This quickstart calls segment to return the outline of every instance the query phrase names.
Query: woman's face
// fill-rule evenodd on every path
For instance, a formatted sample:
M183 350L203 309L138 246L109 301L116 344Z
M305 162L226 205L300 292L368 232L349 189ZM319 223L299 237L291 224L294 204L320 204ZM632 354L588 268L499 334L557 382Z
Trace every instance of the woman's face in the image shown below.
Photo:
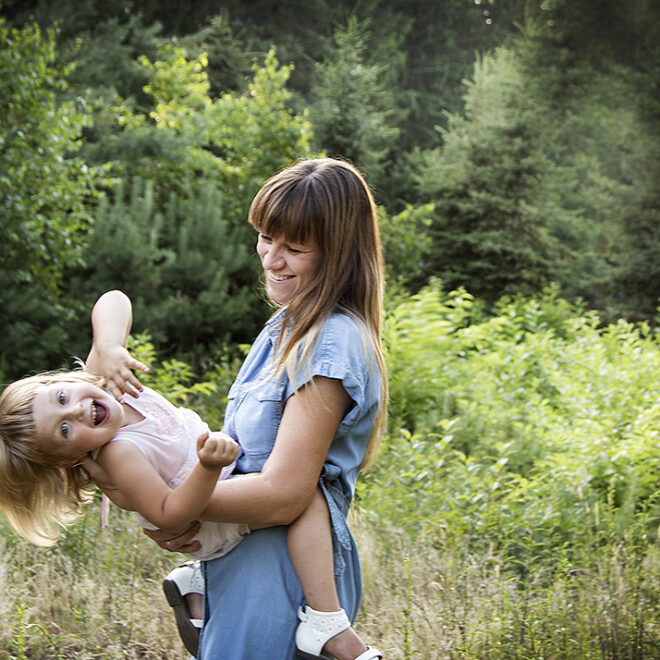
M272 237L259 232L257 245L257 249L264 271L268 295L270 299L281 305L287 305L312 281L317 274L321 264L321 252L319 248L310 245L287 242L282 236Z

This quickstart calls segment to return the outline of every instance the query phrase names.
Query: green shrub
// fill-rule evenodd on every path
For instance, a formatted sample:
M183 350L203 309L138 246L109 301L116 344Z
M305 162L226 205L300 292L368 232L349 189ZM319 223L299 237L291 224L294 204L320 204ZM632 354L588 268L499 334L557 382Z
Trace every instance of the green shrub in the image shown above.
M660 371L660 351L655 338L646 326L622 322L601 328L596 316L558 299L553 288L537 299L505 299L498 304L496 315L485 318L463 291L446 293L434 284L408 300L400 301L386 320L386 342L391 381L391 431L361 493L368 502L367 513L377 524L413 534L430 534L439 543L462 547L465 553L484 552L490 548L507 555L516 569L539 560L550 563L561 548L573 548L566 557L580 555L575 548L596 548L621 541L635 525L652 537L660 519L658 454L660 449L660 409L656 394Z

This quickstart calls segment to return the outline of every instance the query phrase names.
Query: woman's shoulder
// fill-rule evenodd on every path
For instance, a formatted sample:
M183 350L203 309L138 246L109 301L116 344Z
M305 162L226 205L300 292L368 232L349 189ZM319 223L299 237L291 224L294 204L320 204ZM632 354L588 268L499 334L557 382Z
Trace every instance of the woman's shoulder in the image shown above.
M330 314L323 326L331 332L335 332L345 334L349 334L357 336L366 334L366 327L364 322L348 310L340 309Z
M331 314L324 322L320 328L316 339L317 345L316 354L320 357L327 357L337 360L342 354L350 362L358 361L363 362L365 358L365 350L369 345L368 334L364 322L348 312L338 311Z
M358 343L363 343L368 335L364 322L359 319L347 311L340 310L332 313L322 324L319 330L319 338L322 343L346 344L352 346Z

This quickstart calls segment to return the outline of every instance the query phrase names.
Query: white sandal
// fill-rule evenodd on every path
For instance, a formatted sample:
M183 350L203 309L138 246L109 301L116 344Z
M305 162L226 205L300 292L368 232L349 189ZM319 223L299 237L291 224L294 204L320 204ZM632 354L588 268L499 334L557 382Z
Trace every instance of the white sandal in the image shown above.
M383 659L382 653L373 647L367 647L366 651L353 660L372 660Z
M322 654L322 650L327 641L341 632L352 626L343 608L335 612L323 612L317 611L308 606L298 610L298 617L301 621L296 631L296 644L298 654L304 657L319 660L331 660L330 656ZM368 646L367 650L354 660L375 660L384 656L376 649Z
M163 581L163 588L169 604L173 608L179 634L187 651L196 658L198 651L200 633L203 622L201 619L193 619L184 597L191 593L205 594L205 584L199 561L194 562L187 562L172 570Z

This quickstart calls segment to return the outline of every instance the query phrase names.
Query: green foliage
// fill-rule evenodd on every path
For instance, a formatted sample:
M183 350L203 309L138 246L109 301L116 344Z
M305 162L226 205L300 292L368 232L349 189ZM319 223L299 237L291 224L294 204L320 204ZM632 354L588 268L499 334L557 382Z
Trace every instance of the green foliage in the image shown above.
M72 73L57 66L53 31L43 32L36 24L13 29L0 17L0 114L3 118L0 128L0 227L3 235L0 244L0 305L3 330L0 340L0 375L22 375L33 366L32 357L48 358L62 349L67 335L58 331L44 332L59 317L67 318L69 312L58 306L58 287L64 267L79 260L80 239L89 222L90 210L94 203L94 187L97 173L71 154L77 151L84 118L73 102L58 103L58 95L67 89L66 76Z
M85 239L84 268L69 271L72 297L90 306L102 290L121 287L135 302L140 313L136 321L137 330L149 328L156 342L172 354L182 354L196 366L228 343L252 341L268 312L255 296L259 264L253 256L254 230L246 223L249 204L265 178L306 152L310 127L305 118L293 115L287 107L289 95L285 88L290 68L280 66L271 52L261 66L254 65L253 76L245 93L229 93L211 100L204 54L190 61L179 47L163 49L161 58L153 63L143 58L142 66L152 74L145 89L155 102L149 120L137 114L123 116L122 145L142 145L130 160L127 153L113 167L115 175L123 182L100 204L93 227ZM141 148L153 141L163 150L157 159ZM86 343L86 330L76 333Z
M57 92L66 88L65 76L71 72L56 69L54 37L52 32L43 33L36 24L22 29L11 28L0 18L0 87L3 91L0 101L0 113L3 119L0 135L0 193L3 201L0 217L3 237L0 260L4 274L16 284L29 281L54 290L64 263L75 258L79 242L78 236L88 221L87 196L92 180L83 162L67 156L76 151L83 118L73 103L57 104Z
M409 206L395 215L388 214L382 206L379 210L379 221L385 264L387 285L389 290L403 291L419 278L423 268L423 261L431 246L431 239L429 235L428 228L431 223L431 215L434 209L432 203L417 207Z
M332 155L346 158L366 173L368 179L375 183L381 181L389 152L393 150L399 131L397 123L401 121L401 113L396 111L393 92L381 83L385 65L367 63L366 51L369 34L369 21L361 22L351 16L345 28L341 27L335 31L335 50L332 57L328 57L316 65L316 80L311 92L315 100L310 109L310 116L314 129L315 143L318 149Z
M206 54L208 59L207 71L210 85L210 96L215 97L229 91L240 91L244 88L251 71L249 54L244 49L240 39L233 32L229 19L227 11L223 11L195 33L191 34L179 41L188 52L198 49Z
M150 369L147 374L138 374L141 382L159 392L175 405L188 407L194 410L214 429L222 429L228 391L240 368L241 360L239 356L230 356L227 350L219 350L213 359L207 359L203 366L203 375L199 378L190 365L178 359L161 359L157 354L149 332L130 335L128 342L128 349L135 358L148 365Z
M556 211L546 183L550 163L544 154L535 105L526 90L526 83L514 53L500 48L495 55L481 57L475 65L473 80L466 82L465 115L450 115L447 130L442 130L443 147L425 152L418 180L421 192L434 201L436 213L432 227L433 244L426 272L441 277L448 287L465 286L478 297L493 301L505 293L539 291L552 278L559 245L548 231Z
M69 292L89 309L102 291L120 287L134 302L136 311L135 326L137 331L148 328L158 345L165 347L169 355L187 356L197 368L203 360L227 344L254 337L267 311L255 298L255 260L244 244L242 230L224 217L222 193L209 182L202 188L191 185L185 197L171 196L164 214L157 209L153 183L136 180L126 194L121 186L116 189L113 202L102 200L83 254L87 267L71 275ZM87 344L86 332L79 333Z
M139 115L122 115L121 121L125 131L120 144L127 146L136 141L159 149L158 157L148 148L134 159L123 158L117 173L124 181L137 177L155 182L157 199L164 202L174 190L180 195L193 181L202 186L210 180L224 192L224 209L233 223L244 225L250 201L263 181L273 173L307 152L311 128L305 117L295 115L289 108L290 93L285 89L291 66L280 67L272 50L261 64L255 63L247 89L243 92L228 92L217 98L210 98L206 55L202 54L190 60L180 47L168 46L161 50L159 60L152 62L142 57L141 64L152 73L145 90L153 100L153 108L149 113L150 121Z
M417 534L423 531L440 543L472 553L491 548L507 557L507 567L524 576L530 562L551 566L559 547L571 561L606 544L610 547L626 538L634 524L647 540L654 536L660 517L658 454L660 447L660 413L655 388L660 374L660 347L647 326L621 322L600 328L598 317L560 300L555 289L536 299L503 299L492 317L484 317L463 291L445 293L435 285L400 303L387 318L386 341L391 397L390 436L371 474L366 496L369 516L384 525Z

